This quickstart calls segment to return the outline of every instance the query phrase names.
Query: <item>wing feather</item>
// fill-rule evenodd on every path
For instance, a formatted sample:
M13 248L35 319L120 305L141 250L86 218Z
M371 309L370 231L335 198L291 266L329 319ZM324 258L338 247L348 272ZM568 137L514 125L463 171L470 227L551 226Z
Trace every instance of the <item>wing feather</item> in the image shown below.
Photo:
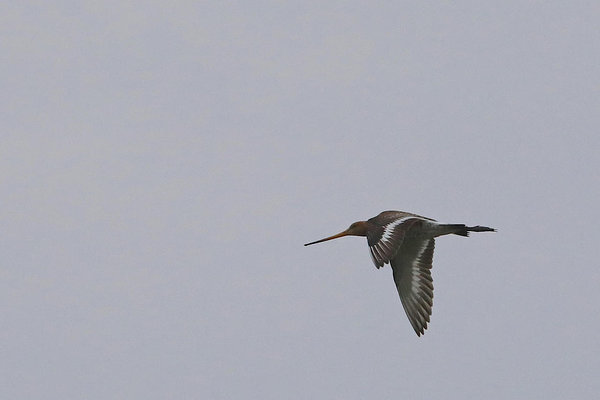
M410 215L401 217L391 220L386 225L376 226L367 233L367 239L372 259L376 267L380 268L385 264L390 262L394 257L402 245L407 232L417 223L424 220L423 218Z
M394 280L404 309L412 326L418 336L424 333L431 316L433 304L433 283L431 272L435 242L433 238L417 238L411 237L404 240L401 247L391 262Z

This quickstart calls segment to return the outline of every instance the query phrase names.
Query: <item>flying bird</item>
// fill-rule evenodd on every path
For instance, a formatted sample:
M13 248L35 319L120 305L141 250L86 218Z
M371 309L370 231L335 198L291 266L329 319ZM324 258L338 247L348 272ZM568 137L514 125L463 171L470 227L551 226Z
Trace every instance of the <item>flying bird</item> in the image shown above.
M454 234L462 236L469 236L469 232L482 232L495 231L495 229L483 226L467 226L463 224L442 224L432 219L403 211L385 211L366 221L359 221L351 224L349 228L342 232L326 238L305 244L306 246L346 236L366 236L372 260L378 269L389 263L393 271L393 276L402 305L413 328L418 336L422 335L427 328L432 311L433 301L433 283L431 272L435 241L436 237L449 234Z

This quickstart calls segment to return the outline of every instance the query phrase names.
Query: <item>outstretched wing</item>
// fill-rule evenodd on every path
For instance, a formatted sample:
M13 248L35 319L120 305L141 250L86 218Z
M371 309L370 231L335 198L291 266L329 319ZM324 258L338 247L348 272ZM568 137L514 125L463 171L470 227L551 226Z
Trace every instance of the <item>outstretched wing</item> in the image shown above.
M385 224L374 224L372 228L367 233L367 239L372 259L376 267L380 268L386 263L390 262L398 252L404 242L407 232L417 223L424 219L412 215L404 216L392 219Z
M435 242L433 238L428 239L406 238L403 242L399 250L391 261L391 266L393 270L393 276L402 304L410 322L418 336L424 333L432 313L433 301L433 283L431 272Z

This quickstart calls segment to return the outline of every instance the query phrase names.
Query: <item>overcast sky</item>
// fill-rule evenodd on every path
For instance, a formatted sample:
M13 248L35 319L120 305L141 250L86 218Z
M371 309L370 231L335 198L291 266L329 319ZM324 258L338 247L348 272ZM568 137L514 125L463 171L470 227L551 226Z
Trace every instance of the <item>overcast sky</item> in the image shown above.
M0 5L0 226L0 397L4 399L541 399L590 398L600 392L600 271L598 263L600 184L600 5L595 2L381 2L325 1L306 2L22 1ZM428 331L417 338L403 310L388 267L375 270L364 238L346 238L309 247L301 244L338 232L383 210L410 211L446 222L493 226L498 232L438 238L434 260L435 305Z

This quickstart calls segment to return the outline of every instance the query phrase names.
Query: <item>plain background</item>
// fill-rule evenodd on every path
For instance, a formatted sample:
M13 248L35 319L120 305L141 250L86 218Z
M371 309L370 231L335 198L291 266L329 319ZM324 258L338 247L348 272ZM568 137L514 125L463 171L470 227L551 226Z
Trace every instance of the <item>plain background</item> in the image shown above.
M598 227L600 124L600 5L596 2L494 2L220 1L216 2L112 1L19 2L0 5L1 108L0 155L0 396L4 399L385 399L545 399L590 398L600 392ZM405 316L388 268L374 269L364 238L346 238L310 247L301 244L336 233L386 209L410 211L450 223L482 224L498 228L498 233L439 238L434 259L435 305L429 330L418 339Z

